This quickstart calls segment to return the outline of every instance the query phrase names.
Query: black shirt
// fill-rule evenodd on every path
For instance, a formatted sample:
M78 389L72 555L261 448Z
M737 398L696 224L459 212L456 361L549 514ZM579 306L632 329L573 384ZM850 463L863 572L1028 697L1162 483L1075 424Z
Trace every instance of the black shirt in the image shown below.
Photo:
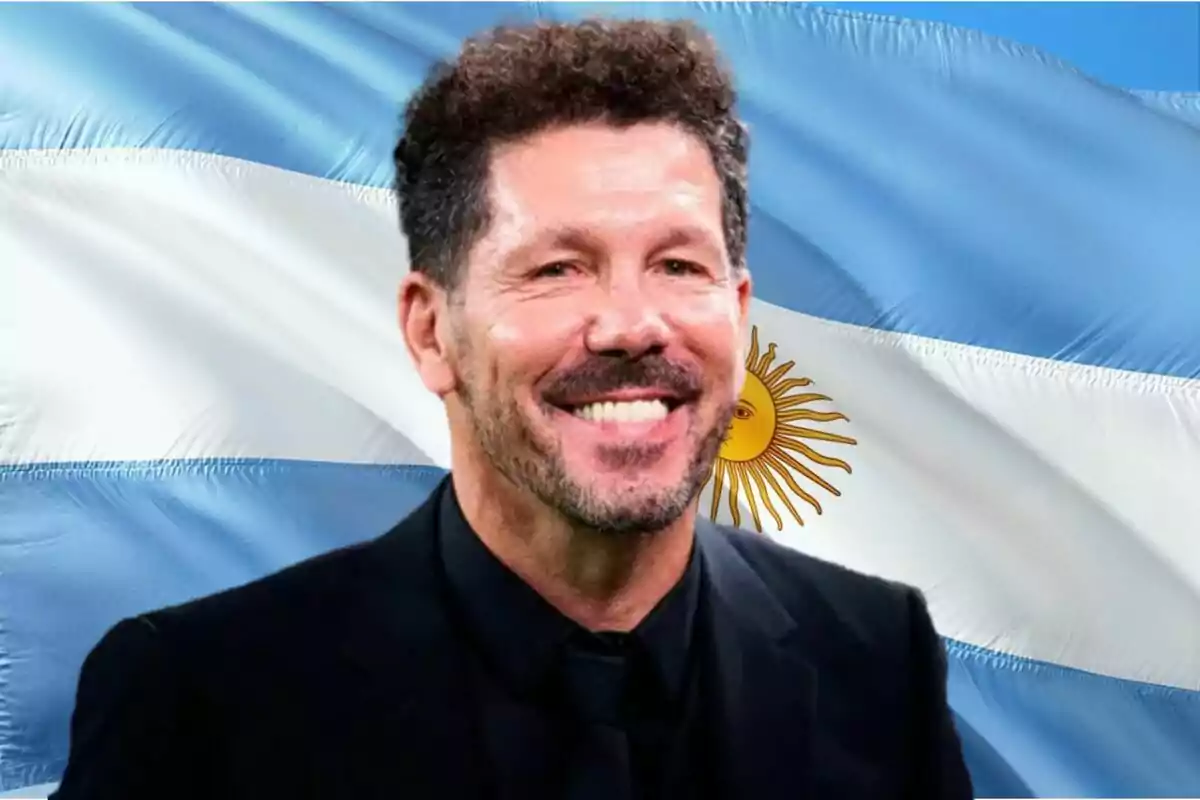
M677 791L697 780L692 765L697 731L695 645L703 572L699 550L694 547L683 577L633 632L626 634L593 634L557 610L491 553L466 522L452 489L445 493L440 516L440 551L453 605L459 610L461 623L482 664L480 680L491 685L483 689L503 692L524 717L537 716L539 724L552 726L565 717L555 683L565 648L592 638L603 649L617 648L626 653L631 666L632 688L625 728L629 734L635 791L637 798L678 796ZM507 741L491 742L491 753L512 753L514 736L495 720L482 720L484 730ZM528 742L523 745L558 751L567 737L549 736L539 744ZM562 763L561 752L545 752L534 758L548 765Z

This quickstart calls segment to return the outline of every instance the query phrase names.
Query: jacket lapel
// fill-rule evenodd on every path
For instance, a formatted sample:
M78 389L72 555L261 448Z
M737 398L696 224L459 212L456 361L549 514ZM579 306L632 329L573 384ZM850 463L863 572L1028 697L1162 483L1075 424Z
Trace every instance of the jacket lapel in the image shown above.
M437 511L444 489L444 482L419 509L371 545L361 563L359 602L343 639L342 654L353 672L345 701L363 710L352 717L358 730L348 732L344 784L358 798L409 797L483 797L495 791L485 767L477 710L479 698L463 687L471 685L468 657L451 628L436 545ZM718 770L721 797L802 800L811 796L816 675L803 657L802 631L724 534L712 524L697 522L697 538L710 584L705 621L709 631L707 654Z
M719 766L721 797L800 800L811 796L813 726L817 685L814 669L801 657L800 628L721 530L704 521L697 522L697 540L703 554L711 590L708 594L709 659L716 738L714 757Z
M444 481L424 504L392 530L370 544L359 577L361 606L347 629L341 653L352 669L350 694L361 709L361 728L347 737L357 750L346 757L365 777L348 781L359 789L354 797L481 797L487 794L475 695L464 687L470 686L467 653L454 634L444 598L440 560L437 556L437 510L445 485Z

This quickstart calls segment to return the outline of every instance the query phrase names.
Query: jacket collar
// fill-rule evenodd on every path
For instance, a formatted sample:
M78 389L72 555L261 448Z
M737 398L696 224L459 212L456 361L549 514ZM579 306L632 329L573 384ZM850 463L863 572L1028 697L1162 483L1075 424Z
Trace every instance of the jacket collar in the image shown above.
M803 658L805 626L799 625L730 539L729 533L704 520L698 520L696 536L710 578L709 609L710 682L718 741L715 758L721 766L723 797L805 798L811 795L813 729L817 686L815 669Z
M447 608L445 582L436 548L439 504L448 482L443 480L425 502L383 536L368 544L359 564L357 606L346 629L341 651L352 672L348 681L362 708L360 729L346 732L357 749L352 762L371 774L371 783L359 796L372 797L394 795L461 797L487 797L487 781L475 696L462 688L471 685L467 650L459 646Z
M362 566L359 621L347 632L343 651L364 683L360 691L378 700L362 730L353 737L379 765L394 764L398 730L417 732L404 738L409 772L394 776L414 788L421 783L448 797L486 796L486 768L473 694L461 688L470 680L465 650L457 641L447 609L445 581L437 551L438 510L448 483L447 478L415 512L369 546L372 558ZM808 798L811 794L811 754L816 693L816 673L803 658L805 629L791 616L723 530L701 519L696 525L697 547L706 569L707 596L703 623L708 627L706 677L717 740L713 754L720 773L721 796L731 798Z

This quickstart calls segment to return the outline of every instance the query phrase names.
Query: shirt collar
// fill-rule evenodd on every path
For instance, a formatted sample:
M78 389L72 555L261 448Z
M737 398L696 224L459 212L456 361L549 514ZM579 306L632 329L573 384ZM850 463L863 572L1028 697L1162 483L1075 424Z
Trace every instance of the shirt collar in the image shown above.
M695 543L683 576L633 632L639 646L648 654L660 680L671 696L677 698L682 695L694 634L696 614L700 603L703 571L699 547Z
M585 632L583 628L557 610L504 564L482 542L464 518L451 483L441 502L439 531L441 559L455 604L486 661L515 689L524 694L535 694L545 685L568 638ZM700 600L703 569L699 549L695 544L683 577L633 632L632 639L653 666L654 672L672 698L682 695L696 613Z

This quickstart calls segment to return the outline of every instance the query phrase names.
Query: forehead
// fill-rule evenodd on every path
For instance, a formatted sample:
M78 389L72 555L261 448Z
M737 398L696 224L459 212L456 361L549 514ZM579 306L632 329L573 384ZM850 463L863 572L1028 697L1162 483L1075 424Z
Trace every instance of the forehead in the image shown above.
M642 124L620 129L601 123L554 129L497 149L491 160L489 188L493 222L487 239L502 238L492 244L516 246L543 231L566 228L585 229L597 236L636 237L670 226L704 230L718 242L722 242L720 182L708 151L701 139L668 123Z

